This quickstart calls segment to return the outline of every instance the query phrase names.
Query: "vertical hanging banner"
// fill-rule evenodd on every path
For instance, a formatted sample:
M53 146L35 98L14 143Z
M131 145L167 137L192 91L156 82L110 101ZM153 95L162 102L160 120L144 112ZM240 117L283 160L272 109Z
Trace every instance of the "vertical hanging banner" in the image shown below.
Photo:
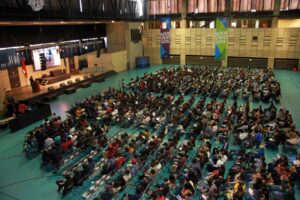
M26 79L28 77L27 70L25 62L25 57L22 53L21 57L21 61L22 71Z
M163 17L165 18L161 18L160 29L160 52L161 58L168 57L169 57L170 53L170 35L171 21L169 17Z
M216 31L215 48L215 60L224 60L226 59L227 51L227 34L228 22L227 18L217 18L216 21Z

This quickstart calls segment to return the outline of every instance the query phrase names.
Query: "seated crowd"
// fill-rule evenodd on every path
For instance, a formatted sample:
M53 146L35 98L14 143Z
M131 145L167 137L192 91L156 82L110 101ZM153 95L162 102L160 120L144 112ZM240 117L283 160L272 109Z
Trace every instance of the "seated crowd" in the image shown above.
M40 126L26 135L26 150L28 158L42 151L42 167L51 166L56 173L64 169L65 179L57 181L58 189L65 195L76 186L81 186L88 178L90 189L81 195L86 199L165 199L192 199L197 196L203 199L270 199L295 199L294 185L300 181L300 155L297 155L297 148L300 142L300 137L290 114L285 108L278 110L272 101L266 109L260 106L251 110L249 104L249 95L258 100L266 101L279 98L281 87L270 70L256 71L237 69L222 70L215 68L179 68L161 70L132 81L126 90L108 89L100 94L94 95L75 105L64 122L55 114ZM123 129L130 127L139 130L135 134L119 133L109 138L108 133L111 126L117 126ZM284 154L274 158L272 162L268 162L265 153L266 149L276 152L290 152L294 157L290 160ZM63 162L70 154L76 159L82 152L89 155L74 163ZM240 91L247 103L237 105ZM234 99L232 104L227 103L227 99L232 94ZM229 159L235 164L229 168Z
M253 100L266 102L272 99L278 101L281 92L279 82L276 80L272 71L268 69L261 70L260 72L256 69L230 68L226 69L210 67L193 67L178 67L164 68L154 73L146 74L142 77L138 77L130 82L127 87L134 91L143 91L159 93L163 93L176 94L180 93L185 94L198 93L204 95L208 95L211 97L228 97L232 95L234 99L241 95L245 100L252 96Z

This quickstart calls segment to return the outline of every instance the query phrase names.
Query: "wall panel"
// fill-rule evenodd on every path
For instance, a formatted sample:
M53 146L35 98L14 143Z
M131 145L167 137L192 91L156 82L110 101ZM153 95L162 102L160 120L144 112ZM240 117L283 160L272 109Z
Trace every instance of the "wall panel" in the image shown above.
M300 28L267 28L253 29L231 28L228 31L228 47L227 52L229 57L263 58L267 58L271 59L278 58L300 59ZM171 41L170 50L171 54L181 55L183 60L186 55L196 55L209 56L214 55L215 33L215 29L201 28L171 29ZM143 37L146 37L145 53L153 49L152 44L157 39L155 38L150 38L148 32L153 30L145 30ZM161 59L159 57L159 45L156 45L157 51L152 53L156 60L158 58L157 63L161 63ZM273 67L273 62L269 62L269 67ZM159 29L154 30L160 32Z
M198 56L192 55L186 55L186 64L191 65L209 66L216 66L221 67L222 65L222 61L218 61L214 60L214 56L208 56L196 55Z
M275 58L274 64L274 68L277 69L282 69L291 70L293 68L298 66L299 60L300 59L289 59Z
M168 58L162 58L162 64L175 64L179 65L180 63L180 55L170 55L170 57Z
M228 57L227 67L243 67L260 68L266 68L268 64L268 58L262 58L244 57Z

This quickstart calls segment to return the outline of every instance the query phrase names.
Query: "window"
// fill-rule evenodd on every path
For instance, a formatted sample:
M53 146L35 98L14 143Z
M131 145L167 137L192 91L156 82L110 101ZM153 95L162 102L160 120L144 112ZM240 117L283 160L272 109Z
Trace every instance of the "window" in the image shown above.
M272 20L273 19L232 19L230 25L231 28L271 28Z
M235 12L248 12L265 11L272 11L274 6L274 0L232 0L232 6L231 10Z
M171 21L171 28L173 29L180 28L180 21Z
M255 28L259 28L259 20L255 20Z
M215 28L215 22L213 21L211 21L209 25L209 28Z
M232 20L231 22L231 26L232 28L236 28L237 26L237 21L236 20Z
M225 10L225 0L188 0L188 13L209 13L220 12L224 12Z
M215 28L215 21L208 20L204 21L203 20L199 21L187 20L187 25L186 23L187 27L185 28Z
M241 28L248 28L248 20L242 20L241 23Z

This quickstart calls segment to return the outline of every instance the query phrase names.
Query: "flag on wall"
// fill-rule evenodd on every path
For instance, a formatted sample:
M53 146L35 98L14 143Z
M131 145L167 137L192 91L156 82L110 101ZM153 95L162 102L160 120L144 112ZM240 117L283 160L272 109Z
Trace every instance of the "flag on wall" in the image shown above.
M25 58L24 55L21 55L21 63L22 71L25 76L26 79L27 77L28 76L25 62Z
M160 25L160 54L162 58L167 57L169 57L170 53L170 37L171 19L168 17L163 17L165 18L161 18Z
M224 60L226 59L227 51L227 34L228 22L227 18L217 18L216 21L216 32L215 49L215 60Z

